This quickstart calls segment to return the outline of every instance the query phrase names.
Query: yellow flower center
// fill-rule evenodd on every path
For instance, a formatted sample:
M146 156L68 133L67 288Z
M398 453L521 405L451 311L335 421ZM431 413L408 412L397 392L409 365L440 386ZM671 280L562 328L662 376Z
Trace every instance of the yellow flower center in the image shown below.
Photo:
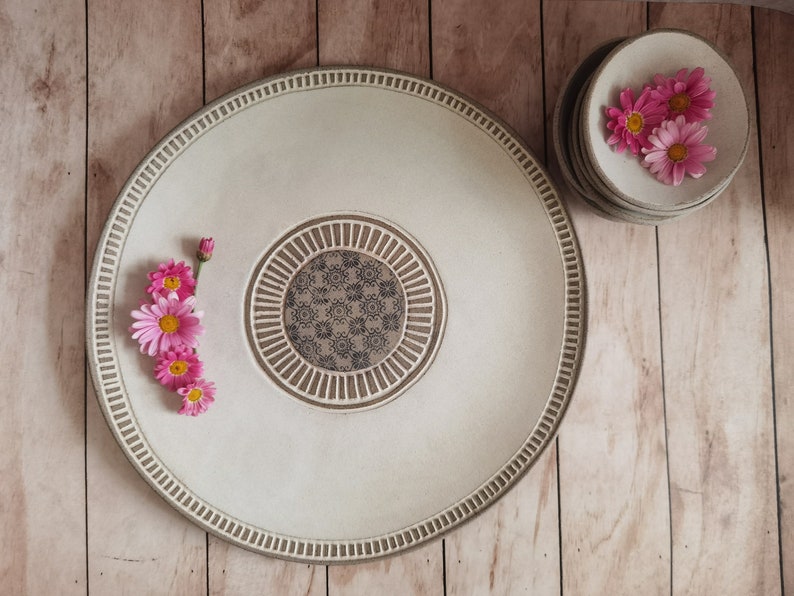
M678 162L682 161L687 158L688 152L687 148L685 145L678 143L671 145L668 149L667 154L670 160L674 162Z
M187 396L188 400L193 403L201 399L203 393L201 389L197 388L192 388Z
M632 134L636 134L640 132L643 128L644 122L643 118L641 114L637 112L633 112L627 119L626 123L626 127Z
M158 322L160 329L165 333L171 333L176 332L179 327L179 321L177 317L171 314L167 314L160 318Z
M181 285L180 277L176 276L169 276L164 278L163 279L163 286L168 289L173 291L178 289Z
M690 106L691 100L689 96L685 93L677 93L671 97L668 101L668 105L670 109L674 112L678 113L682 113Z
M186 373L188 369L188 365L186 361L182 360L176 360L169 365L169 371L172 375L177 376L182 375Z

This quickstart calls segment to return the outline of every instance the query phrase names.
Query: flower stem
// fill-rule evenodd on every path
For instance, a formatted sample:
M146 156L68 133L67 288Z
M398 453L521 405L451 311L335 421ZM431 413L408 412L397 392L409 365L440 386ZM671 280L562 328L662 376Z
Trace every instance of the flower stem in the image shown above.
M204 263L203 261L199 260L195 271L195 275L194 278L196 282L196 284L194 288L194 295L197 293L199 276L203 265Z

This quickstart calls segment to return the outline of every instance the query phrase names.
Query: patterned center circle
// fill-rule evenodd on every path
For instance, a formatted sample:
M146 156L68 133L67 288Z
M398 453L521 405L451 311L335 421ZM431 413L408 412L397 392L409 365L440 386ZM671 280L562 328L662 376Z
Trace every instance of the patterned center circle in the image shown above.
M402 286L394 273L386 263L361 252L349 250L331 250L314 257L299 271L288 288L285 301L284 320L288 336L298 353L310 363L325 370L346 372L361 370L378 364L398 345L405 320L405 298Z
M247 291L245 322L251 347L261 367L271 381L288 394L310 404L331 409L350 409L368 407L395 398L418 380L432 363L441 341L446 319L446 302L441 281L429 257L417 241L396 225L371 215L344 213L315 217L287 231L273 243L256 266Z

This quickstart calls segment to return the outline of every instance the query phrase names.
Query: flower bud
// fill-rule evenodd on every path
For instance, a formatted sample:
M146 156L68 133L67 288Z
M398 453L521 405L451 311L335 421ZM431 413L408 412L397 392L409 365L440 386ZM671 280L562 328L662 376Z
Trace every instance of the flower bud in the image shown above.
M205 238L203 237L200 242L199 248L197 252L197 257L200 262L206 262L211 259L215 244L213 238Z

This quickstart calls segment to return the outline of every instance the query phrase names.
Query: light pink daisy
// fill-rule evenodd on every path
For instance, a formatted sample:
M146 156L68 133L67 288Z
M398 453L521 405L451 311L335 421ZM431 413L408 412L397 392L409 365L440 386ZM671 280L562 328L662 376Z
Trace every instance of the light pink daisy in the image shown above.
M183 399L183 403L181 409L177 412L180 414L196 416L206 411L210 405L214 402L215 388L214 383L201 379L197 380L177 390L179 394Z
M706 127L696 122L687 123L684 116L680 115L674 120L665 120L648 138L653 147L642 150L645 155L642 165L649 168L659 181L677 186L681 184L686 173L695 178L701 177L706 171L703 162L713 161L716 156L716 148L702 143L708 131Z
M652 91L652 97L669 108L667 117L671 119L681 115L685 117L687 122L701 122L711 118L710 108L715 104L713 100L716 96L716 92L710 89L711 78L704 75L704 70L701 66L688 73L688 69L684 68L678 71L675 77L668 78L660 74L653 76L656 89Z
M177 292L171 292L168 297L156 296L154 304L143 304L139 310L133 310L131 314L135 321L129 329L132 334L132 338L139 340L141 352L153 356L161 352L181 347L192 348L198 346L197 336L203 334L204 329L199 323L204 312L192 312L195 306L195 299L192 295L184 300L179 300Z
M146 289L147 293L157 296L166 296L171 292L176 292L180 299L183 300L189 296L193 295L196 283L190 266L186 266L183 260L176 264L172 258L166 263L160 263L157 271L148 273L148 277L151 283Z
M609 145L617 145L616 152L621 153L628 147L633 154L637 155L642 147L649 147L647 137L654 127L661 123L668 109L658 101L652 98L650 87L645 87L635 102L633 90L627 87L620 94L621 108L613 107L606 107L606 115L610 119L606 127L614 133L606 140Z
M203 364L192 349L181 347L174 350L164 351L159 354L155 368L155 376L161 384L172 390L176 390L194 381L203 375Z

